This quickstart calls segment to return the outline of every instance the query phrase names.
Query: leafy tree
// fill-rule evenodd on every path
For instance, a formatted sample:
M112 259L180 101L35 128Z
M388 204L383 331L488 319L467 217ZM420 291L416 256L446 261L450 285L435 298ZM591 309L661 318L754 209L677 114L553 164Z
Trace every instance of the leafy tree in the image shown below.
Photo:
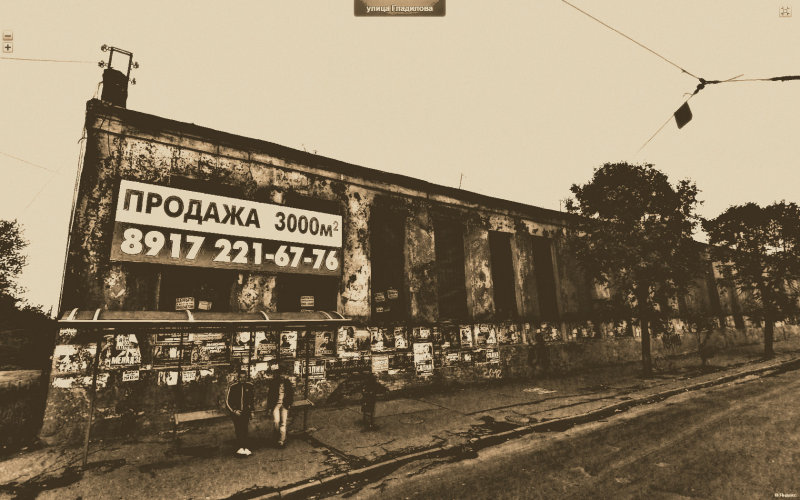
M764 356L773 357L774 322L797 312L797 283L800 278L800 206L782 201L765 207L752 203L731 207L714 219L703 221L703 227L708 235L715 260L722 263L720 267L724 277L734 283L741 292L752 296L749 313L764 321Z
M592 179L585 185L574 185L570 188L575 198L567 201L567 211L578 216L568 235L568 241L587 277L610 288L614 308L638 319L641 329L642 363L644 376L652 375L649 325L664 313L657 304L668 304L670 298L685 291L693 276L697 275L701 263L696 244L691 237L699 219L695 214L698 189L694 183L684 179L673 187L666 175L649 164L608 163L595 170Z
M27 259L23 252L28 243L23 237L23 232L21 227L17 221L0 220L0 295L15 296L20 290L16 282L18 276L26 264Z

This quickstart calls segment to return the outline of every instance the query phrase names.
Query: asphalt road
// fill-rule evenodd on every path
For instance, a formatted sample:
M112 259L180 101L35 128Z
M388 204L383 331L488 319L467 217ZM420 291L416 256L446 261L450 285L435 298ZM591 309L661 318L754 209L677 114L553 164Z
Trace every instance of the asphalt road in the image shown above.
M603 422L588 424L560 433L532 435L479 451L477 458L428 460L409 464L384 477L341 495L346 498L629 498L667 499L688 498L800 498L800 371L791 371L763 377L750 377L731 383L673 397L660 403L639 407Z

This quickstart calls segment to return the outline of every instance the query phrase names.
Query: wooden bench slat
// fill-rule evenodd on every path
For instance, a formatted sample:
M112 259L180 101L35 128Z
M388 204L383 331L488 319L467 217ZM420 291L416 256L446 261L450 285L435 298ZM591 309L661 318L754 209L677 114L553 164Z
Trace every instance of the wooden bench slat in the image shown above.
M187 422L225 417L226 414L218 410L200 410L202 411L197 411L174 414L174 419L176 424Z

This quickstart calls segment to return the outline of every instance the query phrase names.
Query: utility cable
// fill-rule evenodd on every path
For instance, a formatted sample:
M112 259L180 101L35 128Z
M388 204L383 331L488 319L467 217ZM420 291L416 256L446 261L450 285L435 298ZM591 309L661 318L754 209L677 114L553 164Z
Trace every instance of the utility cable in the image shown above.
M99 64L95 61L77 60L70 60L48 59L28 58L12 57L8 57L2 56L0 60L18 61L39 62L71 63L88 64L92 64L96 65Z
M59 172L55 170L26 160L10 154L0 151L0 155L2 155L13 159L31 166L50 172L54 174L59 173Z
M685 73L694 78L700 80L700 77L690 72L684 68L662 55L613 27L594 16L574 5L566 0L561 1L590 18L618 34L648 51Z

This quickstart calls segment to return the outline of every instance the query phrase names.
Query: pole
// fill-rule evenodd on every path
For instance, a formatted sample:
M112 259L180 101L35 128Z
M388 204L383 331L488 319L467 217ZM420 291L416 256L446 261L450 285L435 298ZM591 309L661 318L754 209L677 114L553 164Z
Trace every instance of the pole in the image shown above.
M309 345L309 329L305 329L305 369L304 392L304 399L308 401L309 385L310 358ZM303 432L307 432L308 405L304 406L303 425Z
M88 454L90 439L91 429L93 421L93 414L95 405L97 377L98 376L99 360L102 344L102 336L97 340L93 366L93 370L88 419L85 435L84 446L83 460L82 464L85 469L88 459Z

